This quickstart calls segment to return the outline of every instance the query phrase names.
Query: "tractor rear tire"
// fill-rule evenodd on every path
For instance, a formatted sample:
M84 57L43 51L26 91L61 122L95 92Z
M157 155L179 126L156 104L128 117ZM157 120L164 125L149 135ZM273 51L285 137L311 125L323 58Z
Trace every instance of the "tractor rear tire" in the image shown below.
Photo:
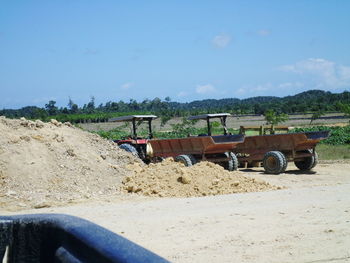
M311 170L313 168L317 165L318 161L318 155L316 151L315 150L314 155L306 157L303 160L299 161L294 161L294 162L298 169L305 171ZM308 153L312 153L312 151L313 150L309 149L305 151Z
M234 171L238 169L239 163L237 158L235 154L231 152L225 152L225 156L230 159L229 160L224 162L220 163L226 170L230 171Z
M180 155L176 156L174 160L177 162L181 162L182 163L186 166L189 167L187 166L192 166L193 164L193 163L190 156L188 155Z
M130 153L136 157L139 158L139 155L135 147L127 143L126 143L119 145L119 148L124 150Z
M279 174L285 170L287 166L287 161L283 153L282 153L278 151L270 151L265 154L263 160L263 165L266 173L273 174Z

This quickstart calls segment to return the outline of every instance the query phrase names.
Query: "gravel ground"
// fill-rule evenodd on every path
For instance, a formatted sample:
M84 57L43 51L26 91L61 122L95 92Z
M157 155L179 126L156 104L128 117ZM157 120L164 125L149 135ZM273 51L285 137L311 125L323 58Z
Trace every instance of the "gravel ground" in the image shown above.
M261 168L241 171L240 174L258 179L263 179L272 184L287 187L286 189L273 191L187 198L153 198L131 195L121 199L112 199L108 201L94 201L63 207L38 209L21 211L21 213L63 213L82 217L99 224L175 262L350 262L350 172L350 163L346 162L320 163L312 173L302 174L291 164L285 174L277 175L265 175ZM14 214L7 211L0 211L1 214Z

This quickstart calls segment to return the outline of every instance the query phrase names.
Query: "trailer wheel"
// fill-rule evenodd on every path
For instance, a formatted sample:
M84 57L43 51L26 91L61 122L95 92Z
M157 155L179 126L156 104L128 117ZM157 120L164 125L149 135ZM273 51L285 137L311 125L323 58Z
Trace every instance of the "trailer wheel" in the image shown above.
M314 162L311 169L315 167L318 163L318 154L315 150L314 153Z
M195 165L197 163L197 159L191 154L186 155L189 157L192 163L192 165Z
M270 151L265 154L263 160L263 165L266 173L274 174L278 174L284 171L282 170L285 169L286 169L286 164L287 162L285 157L284 154L278 151Z
M314 155L307 157L300 161L296 161L294 162L297 167L298 168L305 171L310 170L316 166L318 162L318 155L316 151L315 150ZM309 149L304 152L311 153L313 152L311 151L313 150Z
M224 162L221 163L221 167L222 165L226 170L230 171L234 171L238 169L239 163L237 158L235 154L231 152L225 152L225 156L228 158L230 158L228 161Z
M193 164L191 159L189 155L179 155L177 156L176 156L174 160L177 162L181 162L182 163L186 166L189 167L187 166L192 166Z
M119 148L131 153L133 155L138 158L139 158L139 155L135 147L127 143L123 143L125 144L121 144L119 147Z
M288 162L286 156L281 152L279 152L283 159L284 164L283 165L283 169L282 167L281 173L284 173L286 171L288 164Z

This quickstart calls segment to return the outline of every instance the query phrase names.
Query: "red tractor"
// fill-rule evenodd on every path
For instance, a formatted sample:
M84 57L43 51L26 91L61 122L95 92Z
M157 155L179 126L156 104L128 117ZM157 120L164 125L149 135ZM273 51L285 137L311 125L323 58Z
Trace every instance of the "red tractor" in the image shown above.
M109 121L114 122L131 122L132 126L132 134L119 140L113 141L118 144L120 148L125 150L131 153L135 156L138 157L147 163L146 148L148 140L153 138L152 128L151 124L154 119L159 118L154 115L130 115L128 116L124 116L110 119ZM137 129L141 123L146 122L148 123L148 129L149 133L147 138L142 138L137 136Z

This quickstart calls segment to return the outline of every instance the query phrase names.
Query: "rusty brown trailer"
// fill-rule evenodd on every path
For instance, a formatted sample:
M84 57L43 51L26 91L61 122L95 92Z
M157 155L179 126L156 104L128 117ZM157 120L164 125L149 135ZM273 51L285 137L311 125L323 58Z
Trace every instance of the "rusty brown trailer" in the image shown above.
M196 162L204 160L220 164L226 169L230 171L237 170L238 166L238 158L232 153L234 148L240 143L244 141L244 135L220 135L218 136L203 136L183 138L173 139L169 139L149 140L147 147L147 155L150 157L151 161L156 161L163 158L172 157L177 161L184 163L186 166L190 166L196 163Z
M232 152L236 146L244 141L244 135L221 135L217 136L204 136L192 137L173 139L154 139L149 141L148 143L151 147L152 151L151 155L159 157L174 157L178 155L185 154L189 154L197 156L205 156L213 154L218 154L228 152Z
M293 133L269 135L246 136L244 142L238 145L233 151L238 158L241 165L243 164L248 165L257 166L266 159L266 154L270 152L277 152L282 153L286 162L291 161L298 163L302 162L308 158L317 158L317 155L315 151L316 146L320 141L329 137L329 131L322 131L318 132L313 132ZM310 164L310 169L316 165L317 159L314 164ZM283 171L283 168L280 172L284 171L287 165L286 163ZM309 169L301 169L305 171Z

